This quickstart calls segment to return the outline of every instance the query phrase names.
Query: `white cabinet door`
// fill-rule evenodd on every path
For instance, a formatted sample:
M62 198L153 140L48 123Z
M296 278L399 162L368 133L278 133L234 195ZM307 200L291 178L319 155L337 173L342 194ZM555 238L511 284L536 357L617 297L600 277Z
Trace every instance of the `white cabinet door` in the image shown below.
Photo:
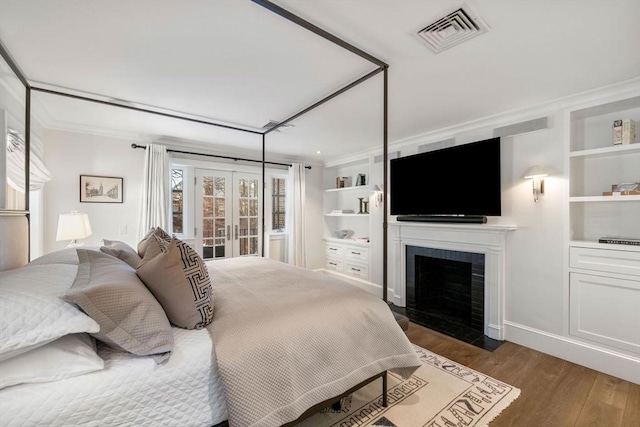
M216 259L250 255L260 255L262 239L260 201L261 196L260 185L260 175L207 169L196 169L195 210L196 229L195 234L195 246L197 251L203 259Z

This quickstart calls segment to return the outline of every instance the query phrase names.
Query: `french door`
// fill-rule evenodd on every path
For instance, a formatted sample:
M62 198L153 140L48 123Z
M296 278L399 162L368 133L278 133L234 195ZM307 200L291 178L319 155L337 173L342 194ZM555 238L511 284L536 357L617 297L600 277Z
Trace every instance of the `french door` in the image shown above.
M262 196L261 187L261 175L257 174L205 169L196 169L195 209L196 215L195 245L198 252L203 259L216 259L255 255L260 255L262 238L260 201Z

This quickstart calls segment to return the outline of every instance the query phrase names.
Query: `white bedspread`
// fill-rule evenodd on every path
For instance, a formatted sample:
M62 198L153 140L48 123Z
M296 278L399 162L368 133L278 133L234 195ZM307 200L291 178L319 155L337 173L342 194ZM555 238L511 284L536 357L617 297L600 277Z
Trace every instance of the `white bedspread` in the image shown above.
M408 376L421 364L414 349L385 302L357 287L324 275L264 258L247 257L208 262L214 293L214 319L208 328L212 334L220 372L226 390L230 427L273 427L295 420L309 408L343 393L367 379L386 370L392 370Z
M206 330L187 330L174 327L175 347L167 364L157 365L152 357L134 357L99 344L98 353L105 361L105 370L51 383L18 385L0 390L0 426L63 426L76 425L101 427L108 426L205 426L210 427L227 419L227 414L223 387L219 377L211 340Z

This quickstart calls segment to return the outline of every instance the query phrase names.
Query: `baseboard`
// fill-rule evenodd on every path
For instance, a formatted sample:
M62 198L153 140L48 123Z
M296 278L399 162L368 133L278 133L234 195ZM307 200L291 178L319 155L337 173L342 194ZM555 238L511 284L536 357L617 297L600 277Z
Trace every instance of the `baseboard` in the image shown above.
M627 355L570 338L550 333L512 322L505 321L505 339L512 342L601 372L635 383L640 385L640 358Z
M353 277L334 271L322 268L314 270L314 271L333 276L362 288L368 292L382 299L382 286L365 280Z

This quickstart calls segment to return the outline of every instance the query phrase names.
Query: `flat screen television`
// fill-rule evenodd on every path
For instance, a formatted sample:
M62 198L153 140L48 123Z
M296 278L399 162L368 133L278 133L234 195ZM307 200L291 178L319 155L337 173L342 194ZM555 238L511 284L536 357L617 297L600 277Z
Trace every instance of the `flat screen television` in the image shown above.
M399 215L398 220L411 220L410 216L415 216L418 221L420 217L446 216L450 217L473 216L501 216L501 182L500 137L489 139L390 160L390 211L392 215Z

